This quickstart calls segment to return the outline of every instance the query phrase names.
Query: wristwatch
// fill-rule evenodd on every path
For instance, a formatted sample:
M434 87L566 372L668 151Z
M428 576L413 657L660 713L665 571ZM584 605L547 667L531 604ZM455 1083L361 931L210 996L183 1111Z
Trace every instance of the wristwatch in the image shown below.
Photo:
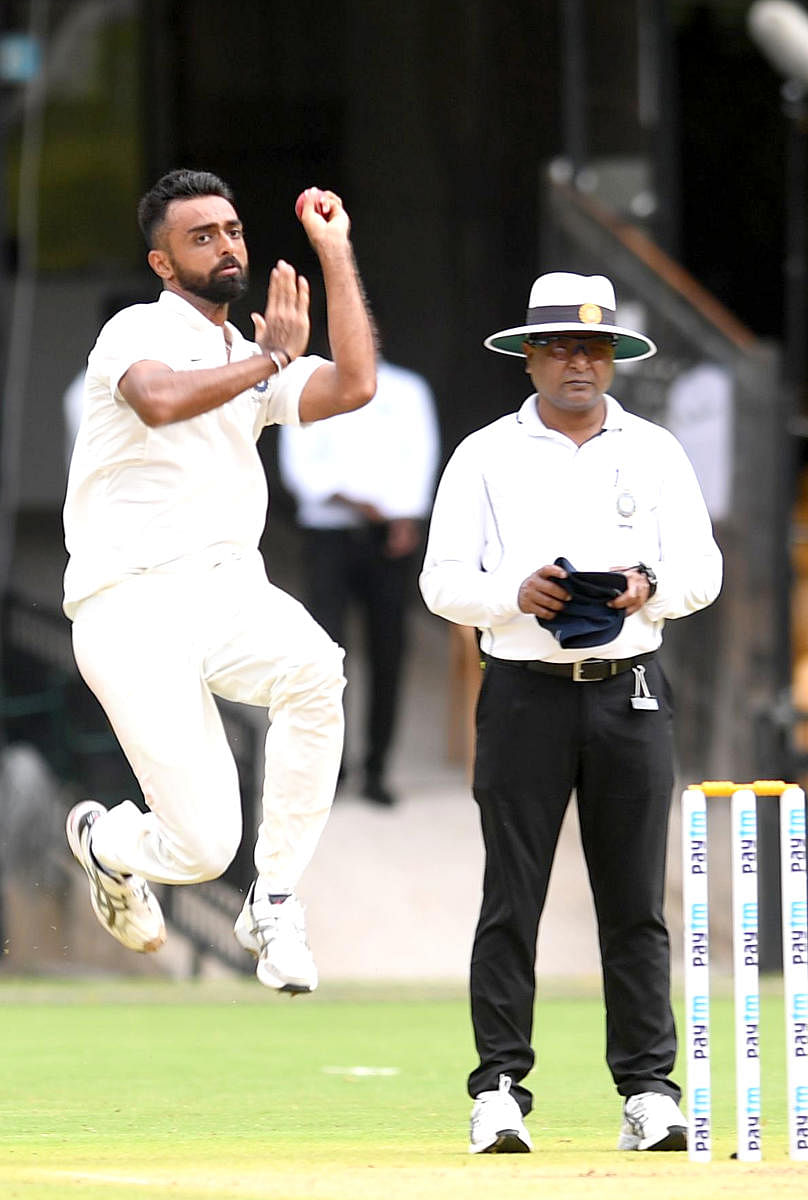
M649 594L648 599L652 598L656 592L658 584L657 576L651 568L642 562L639 562L636 567L635 570L645 576L649 586Z

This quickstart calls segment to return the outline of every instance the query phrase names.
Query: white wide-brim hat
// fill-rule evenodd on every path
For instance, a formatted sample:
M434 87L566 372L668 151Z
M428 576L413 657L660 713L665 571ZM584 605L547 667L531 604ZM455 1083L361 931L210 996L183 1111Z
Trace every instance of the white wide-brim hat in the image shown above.
M617 325L615 292L611 281L602 275L588 276L555 271L536 278L531 290L525 324L490 335L484 342L485 347L497 352L524 357L523 343L529 334L544 333L608 333L617 335L614 359L622 362L642 360L656 353L656 344L643 334Z

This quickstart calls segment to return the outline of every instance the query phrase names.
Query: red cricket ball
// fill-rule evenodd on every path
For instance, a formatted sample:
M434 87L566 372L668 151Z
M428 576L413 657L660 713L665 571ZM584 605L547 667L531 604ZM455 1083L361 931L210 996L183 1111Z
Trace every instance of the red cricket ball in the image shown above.
M313 195L315 206L315 210L322 215L321 195L322 195L320 188L312 187L304 190L298 197L295 206L295 210L296 216L300 219L306 199Z

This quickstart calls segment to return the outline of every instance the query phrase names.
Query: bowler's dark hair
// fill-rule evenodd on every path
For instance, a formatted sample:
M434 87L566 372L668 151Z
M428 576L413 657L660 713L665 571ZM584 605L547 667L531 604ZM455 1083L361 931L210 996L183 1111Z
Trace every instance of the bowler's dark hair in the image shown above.
M161 177L140 200L137 211L138 222L148 247L154 248L156 231L162 223L169 204L175 199L187 199L201 196L218 195L233 203L235 198L229 185L211 172L186 169L175 169Z

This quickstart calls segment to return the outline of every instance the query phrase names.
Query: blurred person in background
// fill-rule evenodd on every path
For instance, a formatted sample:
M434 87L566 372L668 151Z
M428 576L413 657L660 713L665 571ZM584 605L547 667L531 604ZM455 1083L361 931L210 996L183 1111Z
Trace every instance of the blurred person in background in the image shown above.
M347 671L350 688L352 647L348 636L349 612L357 613L367 664L361 759L361 796L374 803L389 807L396 802L386 776L395 733L406 658L408 609L416 589L418 551L422 548L423 523L430 510L439 455L439 430L432 391L420 374L382 360L377 363L377 391L368 406L315 424L282 427L279 436L280 478L297 503L297 520L303 532L303 598L310 612L336 642L348 648Z

